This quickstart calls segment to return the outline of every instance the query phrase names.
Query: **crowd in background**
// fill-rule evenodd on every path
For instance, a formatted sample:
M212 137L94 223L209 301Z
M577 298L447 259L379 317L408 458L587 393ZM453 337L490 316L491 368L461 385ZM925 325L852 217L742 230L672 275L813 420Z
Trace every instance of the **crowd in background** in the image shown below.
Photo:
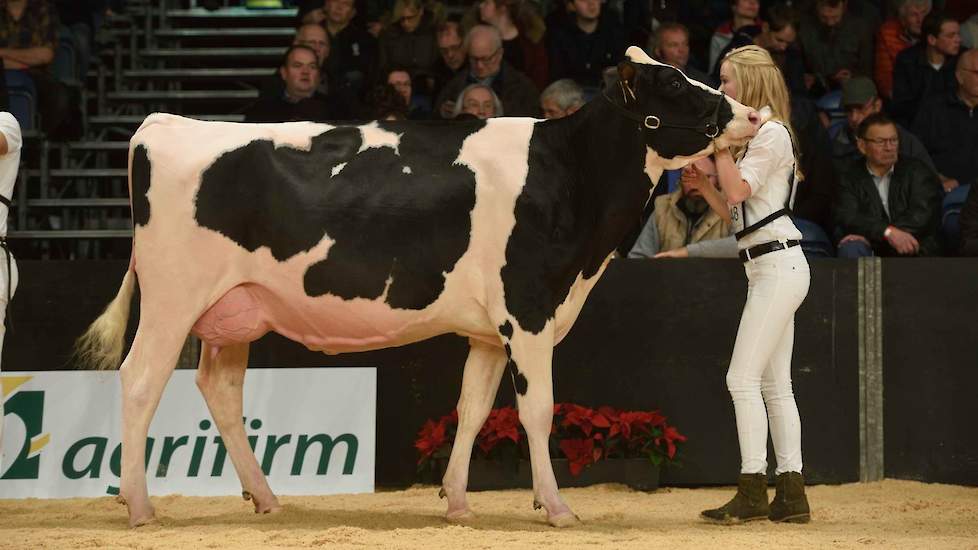
M431 0L292 0L297 9L296 34L275 75L271 73L260 97L246 112L247 121L483 119L502 116L558 118L571 115L600 91L609 69L622 60L627 45L642 45L652 57L681 69L690 77L716 87L724 54L734 48L752 43L767 49L781 68L792 94L792 124L803 181L798 181L791 209L809 255L855 257L869 255L889 256L978 255L978 192L970 192L978 174L978 28L978 8L973 0L732 0L481 0L461 9ZM70 94L52 75L52 45L58 29L66 29L87 46L102 16L113 8L107 0L0 0L0 52L8 84L35 86L44 129L50 136L71 131ZM729 236L729 228L715 228L691 179L710 181L708 160L699 170L665 172L634 235L621 248L621 253L643 258L688 245Z

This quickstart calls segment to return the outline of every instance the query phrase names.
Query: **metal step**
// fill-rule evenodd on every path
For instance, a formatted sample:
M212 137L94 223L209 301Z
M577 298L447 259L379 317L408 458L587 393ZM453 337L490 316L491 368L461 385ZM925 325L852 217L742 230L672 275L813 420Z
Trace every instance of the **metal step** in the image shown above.
M128 198L78 198L76 199L29 199L27 202L28 207L128 207L130 203Z
M249 28L195 28L161 29L154 31L154 36L162 38L171 38L175 39L188 38L221 38L244 37L291 37L295 35L295 30L290 27L251 27Z
M133 234L131 229L120 230L114 229L102 229L98 230L20 230L9 231L7 235L8 239L77 239L118 238L131 238Z
M287 48L283 47L243 47L239 48L156 48L139 50L139 56L150 58L171 59L197 59L204 58L243 59L266 58L280 58L285 52Z
M297 15L297 9L293 8L289 9L249 9L239 6L237 7L227 7L212 11L202 8L166 10L166 16L169 18L190 18L213 19L239 18L248 19L259 19L261 18L276 19L280 18L289 20L289 24L293 23Z
M274 71L268 68L221 68L217 69L201 68L199 69L147 69L127 70L123 72L124 78L154 80L160 79L171 80L223 80L227 79L236 80L262 79L274 76Z
M164 101L173 100L177 101L192 100L222 100L257 99L259 95L259 90L187 90L181 91L152 90L148 91L132 91L110 92L106 93L106 99L120 101Z
M128 150L130 144L126 141L82 141L78 142L69 142L66 144L69 149L74 150L110 151L121 150Z

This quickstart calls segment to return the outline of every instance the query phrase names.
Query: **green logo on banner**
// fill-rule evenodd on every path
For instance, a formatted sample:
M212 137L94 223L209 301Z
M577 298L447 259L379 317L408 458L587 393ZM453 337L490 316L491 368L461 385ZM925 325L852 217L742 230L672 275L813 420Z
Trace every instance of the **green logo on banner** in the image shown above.
M32 378L28 376L21 377L0 377L0 399L2 399L4 416L18 416L25 426L25 436L13 461L0 478L5 480L24 479L39 479L40 452L50 441L50 435L42 433L44 404L44 391L16 391L18 387Z

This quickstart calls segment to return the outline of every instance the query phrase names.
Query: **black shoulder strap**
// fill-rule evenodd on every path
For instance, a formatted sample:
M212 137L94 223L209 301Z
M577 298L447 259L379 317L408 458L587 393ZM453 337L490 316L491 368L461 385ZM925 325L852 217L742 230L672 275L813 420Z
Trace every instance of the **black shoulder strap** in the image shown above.
M10 208L12 203L11 200L6 197L2 195L0 195L0 203L1 203L9 208Z
M789 189L784 208L776 211L770 214L759 221L751 225L747 225L746 204L746 199L743 204L742 208L745 228L735 234L735 238L739 240L754 232L772 222L779 217L791 214L790 203L794 189L794 179L795 166L793 162L789 176Z

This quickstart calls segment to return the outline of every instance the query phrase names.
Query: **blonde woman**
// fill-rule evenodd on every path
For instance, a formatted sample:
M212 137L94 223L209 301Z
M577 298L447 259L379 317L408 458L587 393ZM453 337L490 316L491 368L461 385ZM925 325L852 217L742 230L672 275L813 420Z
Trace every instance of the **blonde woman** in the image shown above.
M734 405L741 458L741 472L735 497L723 506L702 512L703 519L723 523L736 523L760 519L804 523L811 519L802 476L801 423L792 390L790 367L794 334L794 314L809 292L810 270L799 243L801 234L788 217L787 208L798 177L789 117L789 95L781 72L766 50L753 45L733 50L723 58L720 71L722 92L755 110L770 106L771 116L747 146L737 151L721 150L715 154L721 193L730 207L727 212L736 232L737 244L748 281L748 292L726 380ZM769 505L767 498L767 438L769 427L777 460L776 499Z

